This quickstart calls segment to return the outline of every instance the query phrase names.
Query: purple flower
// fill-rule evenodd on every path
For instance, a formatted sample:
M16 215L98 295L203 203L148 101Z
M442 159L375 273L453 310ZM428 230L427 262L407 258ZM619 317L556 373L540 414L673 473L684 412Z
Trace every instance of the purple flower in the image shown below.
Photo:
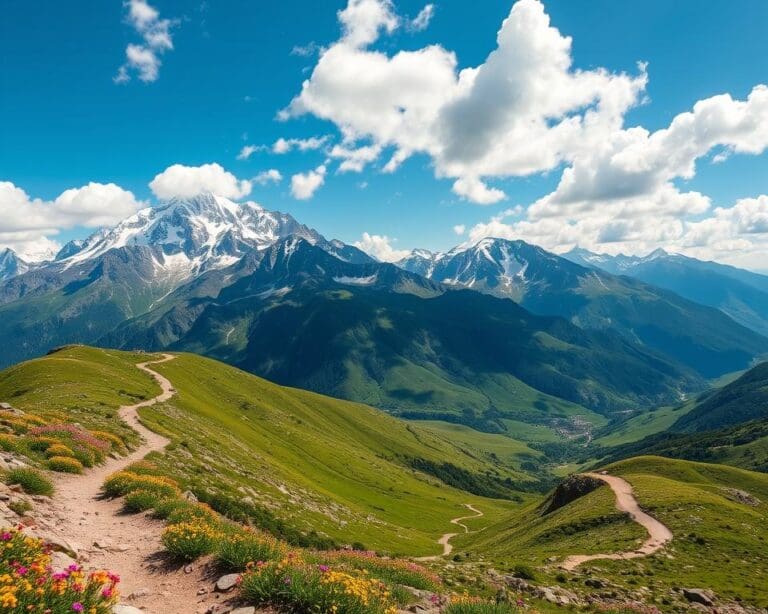
M318 567L321 572L325 573L329 571L329 567L326 565L322 564L318 566Z
M81 612L84 610L84 606L79 602L74 602L72 605L72 610L76 612Z
M284 579L284 584L289 585L292 583L292 579L290 576L286 576Z
M12 534L8 532L3 532L1 538L4 541L8 541L12 539Z

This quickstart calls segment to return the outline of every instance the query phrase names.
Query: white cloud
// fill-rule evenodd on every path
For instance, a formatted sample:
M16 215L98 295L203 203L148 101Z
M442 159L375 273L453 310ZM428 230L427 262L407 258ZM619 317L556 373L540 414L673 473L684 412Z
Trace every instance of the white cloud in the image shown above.
M466 230L466 226L464 224L461 224L453 226L453 230L456 235L461 236L465 234Z
M349 0L347 7L337 13L343 28L343 43L355 47L363 47L375 41L378 37L381 30L391 34L399 25L399 19L396 15L391 0Z
M361 239L353 243L354 246L362 250L378 260L384 262L395 262L409 255L410 250L399 250L394 248L391 243L397 240L391 239L385 235L374 235L364 232Z
M496 203L504 199L506 195L503 191L495 188L490 188L482 181L475 177L464 177L456 180L453 185L453 190L456 194L477 204L487 205Z
M140 44L129 43L126 48L126 62L118 68L118 72L114 79L116 83L129 82L134 71L142 82L152 82L158 80L161 63L160 56L167 51L173 49L171 29L175 22L168 19L161 19L158 11L144 0L127 0L124 5L128 10L127 20L144 41Z
M574 70L571 64L571 40L552 27L539 0L518 0L498 32L497 47L480 66L458 70L456 54L437 45L390 55L367 48L383 33L393 32L399 22L390 2L381 0L351 1L339 15L342 26L342 37L322 52L310 78L304 82L301 92L280 115L284 119L308 113L336 124L348 149L358 140L396 152L383 169L393 172L403 160L415 153L424 153L432 158L437 176L454 178L456 190L464 197L486 203L501 200L501 192L484 186L487 178L523 176L551 170L600 143L621 126L625 112L640 101L647 79L643 66L635 77L602 69Z
M283 178L281 173L276 169L270 169L260 173L253 178L253 182L259 185L266 185L270 183L279 183Z
M435 8L434 4L431 3L424 6L422 10L408 24L408 29L412 31L422 31L427 29L431 21L434 16Z
M237 156L237 160L248 160L252 154L263 149L263 146L251 145L244 145L241 149Z
M90 183L79 188L68 189L51 201L30 198L24 190L7 181L0 181L0 245L10 247L31 261L42 259L51 255L51 249L55 252L58 244L49 237L59 234L61 230L80 226L95 227L113 224L130 215L146 205L129 192L114 184Z
M303 152L320 149L330 140L328 136L318 137L314 136L305 139L293 138L290 139L280 138L276 140L272 147L272 152L276 154L285 154L295 150Z
M366 165L379 157L381 151L381 147L377 145L362 146L355 148L350 148L343 145L335 145L332 149L329 154L331 158L341 159L342 161L339 167L339 172L362 172Z
M301 200L309 200L324 183L327 170L325 165L320 165L315 169L305 173L294 174L291 179L291 192L294 198Z
M195 167L186 166L179 164L172 165L158 175L150 182L149 186L152 191L159 199L166 200L176 197L181 198L189 198L197 195L202 192L210 192L217 195L233 199L240 199L248 195L252 188L252 183L247 180L239 180L216 162Z

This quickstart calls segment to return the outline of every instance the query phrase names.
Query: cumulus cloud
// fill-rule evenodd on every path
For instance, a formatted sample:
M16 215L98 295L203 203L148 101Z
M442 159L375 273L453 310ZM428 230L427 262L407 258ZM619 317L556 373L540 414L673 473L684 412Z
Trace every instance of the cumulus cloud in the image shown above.
M408 29L415 32L426 30L434 16L435 8L434 4L431 3L424 6L422 10L417 15L417 16L408 22Z
M150 182L149 186L153 193L161 200L167 200L173 198L189 198L197 195L202 192L210 192L217 195L237 200L246 196L252 191L252 182L247 180L240 180L217 163L211 163L195 167L174 164L158 175Z
M291 178L291 192L294 198L301 200L307 200L313 197L315 193L324 183L327 170L325 165L320 165L315 169L305 173L294 174Z
M453 226L453 230L456 235L461 236L465 234L466 230L466 225L462 224L458 224L460 225L455 225Z
M50 256L59 246L51 237L58 234L63 229L78 227L95 227L114 224L147 205L137 200L133 194L114 184L90 183L79 188L68 189L51 201L31 197L22 189L7 181L0 181L0 245L10 247L30 261L39 260Z
M486 179L521 176L547 171L571 161L578 152L588 150L621 126L625 112L640 101L648 77L642 65L634 76L600 69L574 70L570 53L571 40L553 27L539 0L518 0L498 32L497 46L480 66L459 70L456 54L438 45L388 54L369 48L382 34L391 33L400 23L390 2L382 0L351 1L340 15L342 38L322 51L312 74L280 117L285 119L309 113L337 125L349 150L358 140L394 152L383 168L391 173L412 154L421 153L431 156L437 176L454 178L454 190L463 197L483 205L503 199L502 191L485 185Z
M262 150L262 146L252 145L244 145L241 149L237 156L237 160L247 160L256 152Z
M410 250L401 250L395 249L391 244L397 240L390 239L387 235L381 235L371 234L364 232L360 240L354 242L353 245L380 261L385 262L395 262L404 258L410 254Z
M126 62L119 68L114 80L117 84L129 82L134 72L142 82L152 82L158 80L161 63L160 56L169 50L173 49L171 30L175 22L168 19L161 19L158 11L144 0L127 0L124 5L128 10L127 21L142 38L142 43L138 44L132 43L126 47Z
M281 173L276 169L270 169L260 173L253 178L253 182L259 185L266 185L272 183L279 183L283 178Z

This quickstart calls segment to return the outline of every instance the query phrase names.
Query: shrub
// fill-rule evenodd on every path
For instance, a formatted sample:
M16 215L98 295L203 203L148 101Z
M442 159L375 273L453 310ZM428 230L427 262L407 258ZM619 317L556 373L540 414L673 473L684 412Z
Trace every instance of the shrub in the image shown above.
M3 555L0 559L0 606L4 611L18 613L31 611L42 612L87 612L91 614L110 614L118 598L117 586L119 579L116 575L103 571L94 571L87 575L75 563L62 572L54 573L51 567L51 558L42 541L25 535L15 529L0 531Z
M54 456L48 459L47 464L50 469L58 472L78 474L82 473L83 469L82 463L74 458L63 456Z
M90 468L94 466L100 460L94 452L86 447L79 445L77 445L72 448L73 456L84 466Z
M284 557L287 551L285 544L274 537L264 533L238 528L233 532L222 537L218 542L216 548L216 556L219 563L230 570L239 571L244 571L249 563L264 561L278 560Z
M383 583L360 574L353 574L332 569L323 565L309 565L295 555L291 555L279 562L256 563L241 577L241 595L253 605L271 605L288 611L301 612L334 612L338 614L387 614L396 611L388 589Z
M109 432L95 430L97 431L89 431L92 436L109 444L112 450L122 454L127 453L127 447L121 438Z
M536 580L536 575L534 569L527 565L523 564L515 564L512 569L512 575L518 578L526 580Z
M154 507L152 517L154 518L166 520L174 512L191 504L183 499L170 498L159 501Z
M57 443L52 445L46 450L46 454L48 457L57 456L74 457L74 453L69 447L61 443Z
M54 489L52 482L39 471L29 468L17 468L10 471L7 476L6 481L9 484L19 484L27 494L38 495L52 496Z
M57 439L50 437L43 437L34 437L28 441L29 448L34 451L39 451L43 452L47 450L50 446L60 443Z
M371 574L371 576L380 580L394 584L399 584L427 591L438 591L442 583L438 576L422 566L406 560L385 558L377 556L375 552L339 551L316 553L317 561L330 566L339 567L346 570L363 570Z
M221 535L214 527L201 520L169 525L162 533L162 542L167 551L175 558L185 561L191 561L203 555L213 552Z
M20 516L24 516L28 512L32 510L32 505L28 501L19 499L9 502L7 507Z
M153 508L161 502L167 499L153 491L140 489L131 492L126 495L124 499L124 511L131 513L139 513Z
M13 435L4 433L0 435L0 450L7 452L13 452L18 451L19 442L19 438Z
M151 491L168 498L180 496L180 492L176 482L169 478L161 476L140 475L129 471L119 471L108 476L103 485L102 489L107 496L118 497L139 489Z
M183 504L178 506L168 515L167 520L168 524L176 524L190 522L197 520L207 521L208 523L219 522L219 517L210 507L205 504L182 501Z

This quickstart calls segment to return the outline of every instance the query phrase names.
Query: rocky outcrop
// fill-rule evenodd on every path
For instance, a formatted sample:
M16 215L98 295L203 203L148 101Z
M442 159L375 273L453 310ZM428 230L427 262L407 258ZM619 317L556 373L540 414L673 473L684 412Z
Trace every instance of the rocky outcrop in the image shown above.
M551 495L542 505L542 516L551 513L604 485L603 481L594 477L584 475L576 474L570 476L558 485Z

